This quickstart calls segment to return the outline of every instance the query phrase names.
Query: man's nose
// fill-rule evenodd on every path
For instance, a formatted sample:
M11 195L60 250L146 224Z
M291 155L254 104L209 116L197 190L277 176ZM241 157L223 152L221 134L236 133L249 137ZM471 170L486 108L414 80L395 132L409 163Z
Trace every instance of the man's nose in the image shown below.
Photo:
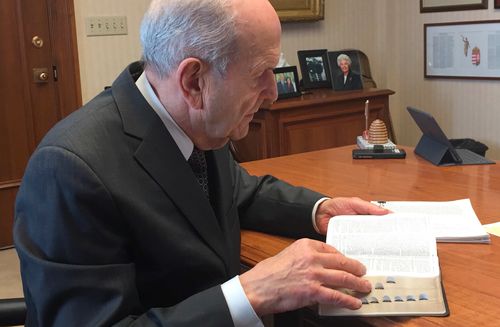
M273 71L269 71L266 76L266 79L264 80L265 86L264 84L264 89L262 93L262 96L264 99L263 105L267 103L270 105L271 104L277 100L278 96L277 86Z

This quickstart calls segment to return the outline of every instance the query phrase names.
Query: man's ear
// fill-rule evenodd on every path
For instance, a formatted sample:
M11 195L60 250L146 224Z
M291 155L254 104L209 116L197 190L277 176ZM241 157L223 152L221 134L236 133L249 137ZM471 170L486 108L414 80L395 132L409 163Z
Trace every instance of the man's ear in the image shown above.
M180 63L177 70L176 77L179 86L182 92L182 94L185 100L192 108L201 109L203 105L202 89L204 84L204 75L207 70L204 62L196 58L187 58Z

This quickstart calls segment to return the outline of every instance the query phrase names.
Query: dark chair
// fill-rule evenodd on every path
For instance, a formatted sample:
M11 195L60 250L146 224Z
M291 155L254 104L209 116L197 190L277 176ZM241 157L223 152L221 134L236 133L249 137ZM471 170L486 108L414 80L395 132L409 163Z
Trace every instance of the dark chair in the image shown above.
M0 326L9 326L24 325L25 321L26 313L26 304L24 298L13 298L11 299L0 299Z

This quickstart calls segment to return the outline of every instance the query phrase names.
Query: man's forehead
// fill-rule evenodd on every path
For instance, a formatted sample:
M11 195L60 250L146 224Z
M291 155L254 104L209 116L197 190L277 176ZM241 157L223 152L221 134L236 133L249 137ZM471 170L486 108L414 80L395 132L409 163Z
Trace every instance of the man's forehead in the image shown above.
M235 63L240 63L239 68L247 70L251 73L255 72L276 64L279 57L281 31L281 27L275 11L268 0L232 0L238 37L238 52L236 57Z
M260 30L267 29L271 27L281 29L279 19L274 9L268 0L233 0L233 8L235 15L236 22L242 29L249 28L247 29Z

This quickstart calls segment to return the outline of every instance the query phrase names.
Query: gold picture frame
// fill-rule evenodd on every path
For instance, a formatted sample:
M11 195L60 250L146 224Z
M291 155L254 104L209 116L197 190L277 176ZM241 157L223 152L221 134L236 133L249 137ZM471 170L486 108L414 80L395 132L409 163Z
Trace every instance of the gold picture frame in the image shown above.
M324 19L324 0L269 0L277 12L281 22L316 21Z

